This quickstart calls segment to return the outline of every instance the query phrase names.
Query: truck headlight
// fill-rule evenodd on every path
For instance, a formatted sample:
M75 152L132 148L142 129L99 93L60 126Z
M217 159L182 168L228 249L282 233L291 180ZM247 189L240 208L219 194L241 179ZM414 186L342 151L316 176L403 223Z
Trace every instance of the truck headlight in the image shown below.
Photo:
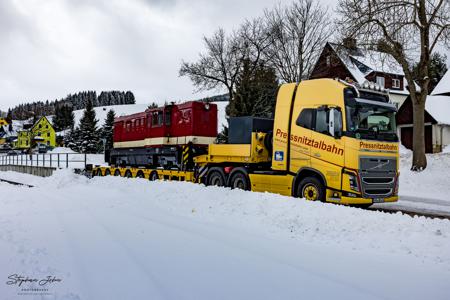
M360 192L358 181L358 180L357 176L349 174L349 184L351 189L357 192Z

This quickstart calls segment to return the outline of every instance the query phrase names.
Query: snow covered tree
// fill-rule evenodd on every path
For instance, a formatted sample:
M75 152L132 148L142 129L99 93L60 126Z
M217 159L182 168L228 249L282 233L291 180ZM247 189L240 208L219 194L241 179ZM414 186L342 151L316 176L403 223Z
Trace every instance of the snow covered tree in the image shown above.
M115 113L113 109L109 110L106 117L105 122L102 128L102 137L105 141L105 149L112 149L113 145L113 128L115 116Z
M75 131L77 131L78 137L74 141L82 153L98 153L101 148L101 142L99 137L99 133L97 127L98 120L96 119L96 115L95 111L93 107L92 101L88 100L83 116L80 121L79 128Z

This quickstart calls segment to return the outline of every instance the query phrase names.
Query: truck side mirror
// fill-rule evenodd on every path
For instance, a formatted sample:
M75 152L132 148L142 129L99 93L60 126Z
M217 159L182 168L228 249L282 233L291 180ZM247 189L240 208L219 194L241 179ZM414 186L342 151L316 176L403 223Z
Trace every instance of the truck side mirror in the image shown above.
M340 109L336 108L330 108L328 112L329 113L328 118L329 122L328 123L328 131L330 135L336 138L340 138L342 134L342 117Z
M334 110L336 109L332 108L328 111L329 115L328 130L328 131L330 135L334 137L335 135L335 120L334 115L335 117Z

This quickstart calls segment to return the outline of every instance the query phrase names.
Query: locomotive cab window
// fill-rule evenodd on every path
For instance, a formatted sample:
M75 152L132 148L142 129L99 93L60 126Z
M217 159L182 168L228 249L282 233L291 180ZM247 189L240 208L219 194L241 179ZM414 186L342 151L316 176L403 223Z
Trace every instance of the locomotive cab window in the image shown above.
M163 125L163 111L157 111L153 113L152 122L152 127L158 127Z
M165 125L170 126L171 124L171 109L167 109L165 112Z

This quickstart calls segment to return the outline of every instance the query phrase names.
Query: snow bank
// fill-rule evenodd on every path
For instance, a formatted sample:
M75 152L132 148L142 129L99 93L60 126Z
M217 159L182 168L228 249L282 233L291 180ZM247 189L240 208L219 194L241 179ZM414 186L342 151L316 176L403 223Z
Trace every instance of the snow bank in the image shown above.
M0 197L0 276L5 279L10 274L18 273L39 278L50 275L63 279L62 283L50 287L55 299L295 299L301 298L390 299L449 299L448 283L450 276L450 221L388 214L334 205L306 201L265 193L256 193L177 182L150 182L146 180L111 177L98 177L91 179L73 174L68 170L61 170L49 178L39 178L15 173L16 180L34 184L35 188L18 187L0 183L0 193L8 197ZM4 284L0 286L0 294L13 298L18 289ZM0 172L0 178L7 174Z
M439 199L450 203L450 180L449 176L450 164L450 153L445 153L427 154L427 168L421 172L414 172L410 171L412 159L412 151L403 152L401 149L400 166L400 177L399 196L411 196L435 199Z

